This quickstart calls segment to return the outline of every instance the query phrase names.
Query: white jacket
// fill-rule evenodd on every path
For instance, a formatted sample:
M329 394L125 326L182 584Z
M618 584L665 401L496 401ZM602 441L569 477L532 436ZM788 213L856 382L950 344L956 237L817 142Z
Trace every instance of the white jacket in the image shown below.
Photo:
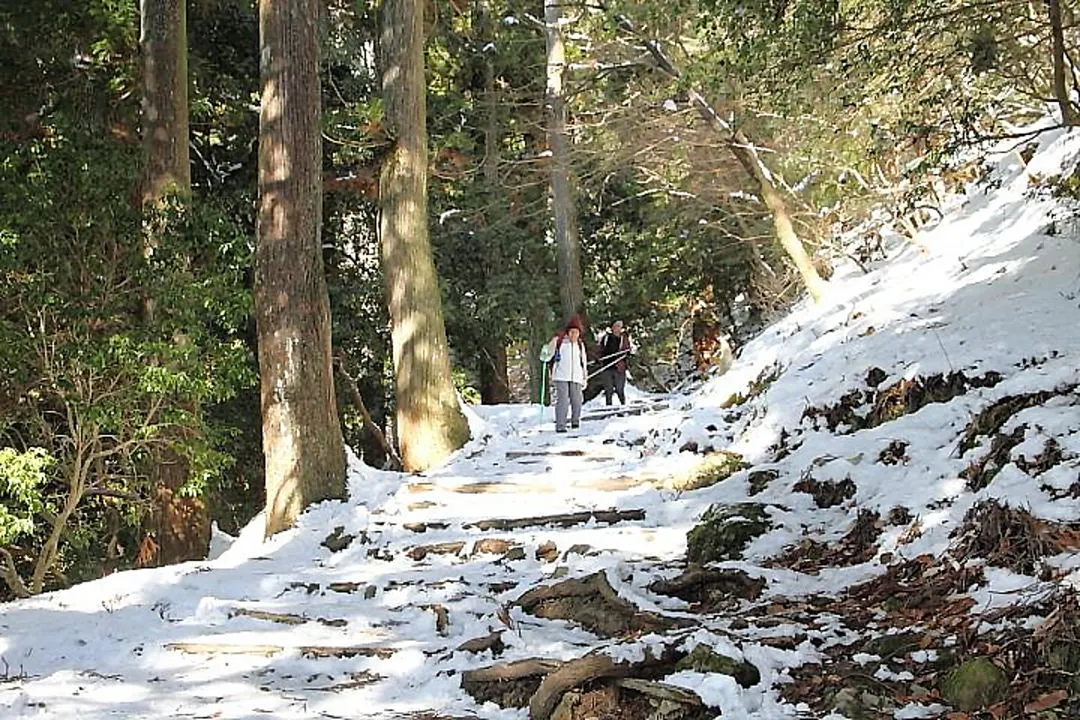
M584 343L579 339L578 343L573 343L565 336L557 349L558 336L551 339L541 354L541 359L546 361L554 357L557 350L558 356L554 363L551 376L553 381L566 381L573 382L583 385L587 384L587 362Z

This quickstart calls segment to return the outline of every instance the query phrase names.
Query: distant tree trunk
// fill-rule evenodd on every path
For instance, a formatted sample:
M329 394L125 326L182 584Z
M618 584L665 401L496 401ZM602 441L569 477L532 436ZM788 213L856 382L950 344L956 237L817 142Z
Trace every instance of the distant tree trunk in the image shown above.
M545 0L544 7L547 53L546 72L547 78L545 106L547 113L548 140L551 153L551 193L557 251L557 260L561 303L564 319L575 313L584 313L584 297L580 255L580 243L577 224L575 201L571 176L566 120L567 116L563 84L563 77L566 67L565 49L560 25L562 16L560 0Z
M140 0L140 43L143 65L142 131L145 167L140 196L147 216L144 252L149 258L156 249L161 228L154 215L169 197L187 202L191 194L189 142L186 13L184 0ZM155 551L142 562L151 565L161 565L206 557L209 548L210 522L208 509L202 499L180 496L178 492L188 479L190 469L186 458L169 444L182 440L176 433L169 433L164 449L155 452L149 461L149 472L155 487L154 509L150 524L157 541L149 544ZM153 300L146 298L144 312L148 324L155 322ZM197 412L196 404L188 402L186 410Z
M1046 0L1047 9L1051 28L1053 71L1053 84L1055 97L1059 105L1064 125L1073 126L1080 124L1080 119L1075 106L1069 96L1068 84L1066 76L1066 51L1063 33L1062 11L1059 0Z
M495 83L495 73L491 53L485 53L483 62L484 154L482 169L490 210L496 198L500 198L499 177L501 130L499 119L500 96ZM509 403L510 396L506 346L500 328L487 328L494 335L485 340L480 363L480 393L482 404ZM501 274L506 267L501 238L488 233L487 238L490 251L485 274L487 278ZM476 7L477 23L481 36L481 47L493 42L491 11L487 1L481 0Z
M809 293L815 302L821 302L829 286L818 273L794 229L787 206L768 169L758 155L754 145L742 132L723 120L712 106L696 89L690 88L689 97L703 120L723 138L725 143L736 159L757 183L763 200L772 214L779 241L798 270ZM673 65L655 40L646 40L645 44L660 70L673 78L679 79L682 75ZM630 20L624 17L620 21L627 30L636 33L636 29Z
M482 403L486 405L508 403L510 399L506 348L501 342L493 341L484 346L483 355L480 361L480 391Z
M383 70L383 94L386 123L395 146L383 165L380 180L380 235L389 314L391 319L395 375L398 443L403 464L408 471L426 470L463 445L470 434L453 386L439 286L430 244L427 221L427 168L426 91L423 52L423 5L417 0L384 0L382 10L381 47Z
M321 248L322 201L320 83L318 41L319 0L259 0L259 15L262 88L259 151L259 199L254 281L266 484L266 536L290 527L305 507L322 499L345 497L345 454L333 383L329 304Z
M749 139L740 131L736 130L728 144L729 148L745 169L757 182L764 201L772 214L777 235L781 245L798 270L809 293L815 302L820 302L827 291L827 282L822 279L794 229L787 206L768 169L761 160ZM715 112L710 108L710 112L715 116Z

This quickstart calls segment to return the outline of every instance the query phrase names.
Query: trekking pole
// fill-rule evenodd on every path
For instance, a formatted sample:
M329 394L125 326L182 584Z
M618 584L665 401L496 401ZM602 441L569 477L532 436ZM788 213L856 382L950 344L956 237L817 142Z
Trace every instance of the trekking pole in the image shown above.
M631 350L625 350L607 357L615 359L597 370L587 375L587 381L609 368L615 365L622 360L624 355L628 354Z
M547 361L541 363L542 368L539 403L540 407L540 420L543 421L544 417L546 394L546 377Z

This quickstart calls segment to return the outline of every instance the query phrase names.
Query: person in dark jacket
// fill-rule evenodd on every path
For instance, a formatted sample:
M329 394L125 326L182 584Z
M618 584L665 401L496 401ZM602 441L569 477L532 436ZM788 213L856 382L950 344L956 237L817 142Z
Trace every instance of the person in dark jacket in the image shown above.
M634 350L630 337L625 331L622 320L616 320L602 336L599 341L600 353L600 366L606 368L603 372L603 381L606 405L611 405L613 394L618 396L620 403L625 405L625 386L626 380L627 358Z

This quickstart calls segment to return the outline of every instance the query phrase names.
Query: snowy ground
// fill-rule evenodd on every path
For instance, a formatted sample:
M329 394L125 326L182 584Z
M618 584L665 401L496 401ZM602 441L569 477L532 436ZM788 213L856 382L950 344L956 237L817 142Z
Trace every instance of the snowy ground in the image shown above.
M1073 170L1080 139L1049 132L1027 168L1015 152L1002 154L990 185L975 186L922 241L929 251L900 244L889 261L869 274L842 267L824 308L802 306L746 347L730 372L688 395L634 397L635 414L611 415L594 401L579 432L556 436L536 405L477 408L474 440L444 467L419 477L380 472L352 462L349 503L324 503L304 514L298 527L263 544L258 520L215 560L115 575L63 591L0 607L0 718L388 718L433 711L454 717L525 718L528 711L477 703L461 689L460 672L496 663L491 654L457 650L460 643L502 629L506 649L497 662L537 657L567 660L599 647L617 655L659 639L603 640L572 624L529 616L511 603L534 586L602 570L622 597L647 610L700 623L684 642L708 644L757 666L762 681L745 689L728 676L681 671L666 681L692 689L725 718L827 717L780 698L794 668L819 660L823 648L848 641L851 630L827 616L786 646L767 640L790 631L781 623L765 628L724 615L694 616L684 602L649 591L650 582L677 574L686 552L686 533L710 505L748 501L750 471L693 493L671 490L667 480L701 462L686 444L736 451L756 470L776 470L776 477L751 499L768 506L774 528L748 545L742 559L721 564L768 581L756 608L775 600L834 594L885 572L887 565L926 554L941 556L965 514L982 499L997 498L1047 520L1080 521L1079 502L1066 492L1078 480L1080 415L1074 388L1080 381L1080 246L1068 212L1030 182ZM884 389L902 380L959 372L972 379L994 371L1003 379L857 433L803 416L806 408L833 406L852 390ZM959 441L972 416L997 399L1038 390L1056 395L1016 414L1003 429L1027 426L1010 459L1032 459L1054 438L1063 452L1059 463L1036 480L1010 461L983 490L972 492L960 473L991 448L988 436L963 449ZM885 528L869 561L806 572L764 565L764 561L807 539L835 544L863 510L886 512L907 507L911 520ZM969 590L975 614L1045 591L1037 579L996 568ZM609 509L644 510L644 520L501 530L469 526L479 521ZM853 480L855 496L825 509L793 486L811 476L819 482ZM765 392L735 407L720 407L772 366L781 372ZM945 706L913 701L895 710L897 719L944 714ZM1055 556L1062 584L1076 583L1077 553ZM337 527L353 540L336 553L322 544ZM869 674L893 672L871 655L859 655ZM894 465L879 460L895 440L906 443ZM537 559L536 550L553 541L557 559ZM316 657L328 648L346 648L345 657ZM519 552L479 541L507 539Z

